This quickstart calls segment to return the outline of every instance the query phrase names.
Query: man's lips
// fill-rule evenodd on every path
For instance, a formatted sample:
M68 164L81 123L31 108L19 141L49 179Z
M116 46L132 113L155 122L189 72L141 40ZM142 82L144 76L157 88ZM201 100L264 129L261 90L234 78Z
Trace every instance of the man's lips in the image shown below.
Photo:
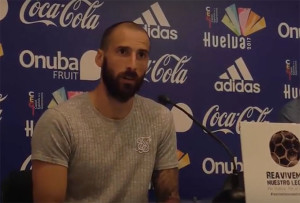
M136 80L138 77L137 73L135 72L130 71L126 71L122 76L123 79L128 80Z
M121 78L128 80L135 80L136 77L129 76L127 75L128 76L124 76Z

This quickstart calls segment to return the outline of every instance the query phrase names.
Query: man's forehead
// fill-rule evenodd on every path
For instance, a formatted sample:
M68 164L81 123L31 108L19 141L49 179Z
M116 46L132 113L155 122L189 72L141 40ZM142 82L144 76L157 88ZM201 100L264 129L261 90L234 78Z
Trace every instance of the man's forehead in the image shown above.
M138 32L143 33L148 39L148 35L146 31L141 27L137 27L137 25L133 25L129 23L125 23L120 25L119 25L116 27L115 28L112 32L112 35L114 32L114 34L127 31Z
M139 25L129 22L125 22L123 23L122 23L115 27L115 29L122 28L126 28L135 30L140 31L145 31L146 34L146 31Z
M113 31L110 37L111 42L114 42L121 46L128 46L134 44L138 44L143 45L147 48L149 49L150 45L150 41L148 36L147 33L142 30L125 26L120 25Z

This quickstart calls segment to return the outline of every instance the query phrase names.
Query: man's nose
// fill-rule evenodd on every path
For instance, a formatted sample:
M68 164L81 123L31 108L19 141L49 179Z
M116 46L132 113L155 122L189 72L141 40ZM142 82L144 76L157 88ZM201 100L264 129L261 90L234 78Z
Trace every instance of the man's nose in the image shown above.
M137 59L136 54L131 54L128 60L128 68L133 69L131 70L136 70L137 66Z

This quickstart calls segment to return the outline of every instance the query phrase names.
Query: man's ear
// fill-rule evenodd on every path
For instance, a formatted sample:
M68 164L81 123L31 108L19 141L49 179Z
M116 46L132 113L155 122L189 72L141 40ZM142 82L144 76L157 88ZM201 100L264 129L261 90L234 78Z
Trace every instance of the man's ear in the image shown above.
M99 49L98 49L95 59L95 63L96 63L98 67L102 67L103 63L104 54L103 50Z

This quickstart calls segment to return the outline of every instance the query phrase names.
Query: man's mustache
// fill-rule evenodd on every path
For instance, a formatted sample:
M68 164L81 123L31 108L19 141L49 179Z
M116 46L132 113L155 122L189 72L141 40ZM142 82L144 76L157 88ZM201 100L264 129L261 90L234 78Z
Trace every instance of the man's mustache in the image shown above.
M138 73L137 75L136 71L126 70L125 72L121 74L122 77L131 78L129 79L134 79L138 78Z

